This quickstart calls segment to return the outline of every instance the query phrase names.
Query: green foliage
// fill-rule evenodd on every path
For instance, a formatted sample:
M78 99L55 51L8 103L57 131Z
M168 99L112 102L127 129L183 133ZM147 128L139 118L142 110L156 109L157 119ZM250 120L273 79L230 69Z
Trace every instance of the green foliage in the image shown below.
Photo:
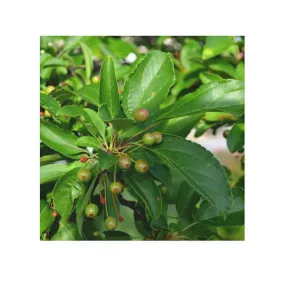
M41 185L40 202L40 235L42 240L198 240L235 239L234 234L229 234L231 228L244 226L244 174L235 181L232 180L230 170L221 165L212 153L198 144L185 139L193 128L197 137L212 128L214 132L224 125L229 131L226 140L230 152L242 151L244 146L244 37L223 36L195 37L159 37L147 43L148 52L141 54L141 37L131 37L131 42L119 37L52 37L41 37L40 74L40 124L41 154L40 181ZM165 38L170 38L174 45L165 45Z

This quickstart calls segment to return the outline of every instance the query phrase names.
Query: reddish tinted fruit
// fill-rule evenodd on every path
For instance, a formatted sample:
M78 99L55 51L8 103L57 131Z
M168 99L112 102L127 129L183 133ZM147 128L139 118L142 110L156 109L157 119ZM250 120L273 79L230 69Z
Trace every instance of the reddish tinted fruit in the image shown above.
M146 133L143 137L142 140L143 144L147 146L150 146L154 144L155 140L155 139L154 135L150 133Z
M44 112L40 112L40 116L42 117L46 115L45 114Z
M100 197L100 203L104 205L106 202L104 197Z
M111 183L109 188L112 193L114 194L118 194L122 191L123 187L123 185L119 182L115 182Z
M57 212L54 210L52 214L53 217L56 217L57 216Z
M132 163L131 159L128 156L124 155L120 157L118 161L118 164L121 169L129 169Z
M142 173L146 173L149 169L149 165L147 161L142 159L140 159L136 161L135 164L135 168L137 172Z
M124 220L122 216L119 217L119 222L123 222Z
M81 162L84 163L88 161L88 157L82 156L80 159Z
M104 222L107 229L110 230L115 230L117 227L117 222L116 218L110 216L106 218L105 222Z
M148 120L149 116L149 113L147 109L143 108L136 110L134 116L135 120L138 122L143 122L147 120Z
M86 169L83 168L79 170L77 174L78 179L81 181L86 182L90 181L91 177L91 172L87 169Z
M89 203L85 208L85 213L86 217L91 218L93 218L98 215L99 211L99 209L97 205L92 203Z
M223 133L224 138L227 138L230 132L230 130L225 130Z
M162 134L160 132L156 131L151 134L153 135L155 140L155 144L157 144L161 143L162 139Z

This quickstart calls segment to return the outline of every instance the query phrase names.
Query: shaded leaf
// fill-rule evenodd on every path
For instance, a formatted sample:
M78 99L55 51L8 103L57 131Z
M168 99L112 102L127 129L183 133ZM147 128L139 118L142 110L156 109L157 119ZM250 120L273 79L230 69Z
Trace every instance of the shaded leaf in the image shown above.
M98 155L99 165L102 170L107 169L109 169L111 167L118 161L119 157L108 153L101 149L98 149Z
M52 215L53 211L52 209L46 201L42 200L40 200L40 234L41 234L49 228L53 223L55 218Z
M150 174L146 173L144 174L138 173L133 170L129 170L128 172L123 174L124 180L134 191L140 198L148 209L150 214L152 218L157 219L160 217L162 210L162 203L160 191L154 182Z
M57 232L52 238L51 240L54 241L72 241L79 240L81 239L77 228L75 224L71 223L60 223L60 226Z
M244 225L244 194L240 187L236 187L231 190L234 198L230 208L226 216L222 215L216 208L211 205L206 201L202 203L197 211L194 215L195 220L209 225L218 226L231 226Z
M180 173L189 186L195 190L212 204L220 210L226 211L228 209L230 201L230 193L227 178L223 168L216 158L214 157L212 153L208 151L198 144L186 140L179 137L168 135L164 135L162 143L148 149L161 159L167 166L176 170Z
M101 68L100 80L101 78L100 87L100 104L106 104L106 105L111 116L111 118L115 118L118 114L120 110L120 101L119 97L118 90L115 73L114 64L112 59L109 55L104 61Z
M99 84L89 84L80 89L76 91L77 96L78 95L87 101L95 105L95 106L99 106Z
M232 153L237 151L241 149L244 145L244 124L242 123L236 123L232 128L227 138L227 144L228 148Z
M83 108L76 105L66 105L68 106L64 106L60 108L59 108L56 114L57 115L63 115L71 117L77 117L82 115L83 113Z

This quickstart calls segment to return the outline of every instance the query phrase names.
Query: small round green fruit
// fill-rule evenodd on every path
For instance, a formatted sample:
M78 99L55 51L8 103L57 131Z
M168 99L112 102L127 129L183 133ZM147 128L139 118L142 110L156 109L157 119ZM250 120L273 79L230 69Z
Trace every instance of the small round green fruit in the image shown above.
M142 159L140 159L136 161L135 164L135 170L140 173L146 173L149 169L149 165L147 161Z
M156 131L151 134L154 136L155 140L155 144L160 144L162 141L162 134L160 132Z
M92 203L89 203L85 208L85 213L86 217L91 218L91 219L97 216L99 212L99 209L97 205Z
M147 133L143 136L142 140L143 144L147 146L150 146L154 144L155 142L155 136L154 138L153 134L149 133Z
M131 159L128 156L124 155L120 157L118 161L118 164L121 169L129 169L132 163Z
M123 185L119 182L114 182L110 184L109 188L112 193L117 195L118 194L121 192L122 192L123 188Z
M78 179L81 181L86 182L90 181L91 177L91 172L87 169L86 169L83 168L79 170L77 174Z
M105 222L104 222L107 229L110 230L115 230L117 227L117 219L113 217L110 216L106 218Z

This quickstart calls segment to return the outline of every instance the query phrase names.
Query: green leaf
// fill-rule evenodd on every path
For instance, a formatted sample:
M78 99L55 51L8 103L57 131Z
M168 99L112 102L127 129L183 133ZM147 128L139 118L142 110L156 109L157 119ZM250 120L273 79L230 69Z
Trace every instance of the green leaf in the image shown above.
M80 40L84 37L81 36L69 36L66 41L64 45L64 50L65 52L79 45Z
M130 240L133 238L130 235L124 232L118 231L107 231L103 232L105 235L105 240L113 240L117 241L124 240Z
M195 188L190 187L189 184L184 181L180 187L176 200L176 208L180 218L186 211L189 212L185 214L192 215L193 210L195 206L198 202L200 198L200 195L193 189Z
M40 105L49 112L53 116L55 116L58 110L61 106L59 102L53 97L49 95L47 95L40 93Z
M98 168L98 164L97 164L93 173L94 178L92 178L93 180L88 190L85 195L86 196L81 196L84 197L81 201L80 205L78 205L79 201L77 202L76 209L76 222L77 226L80 236L82 236L82 228L84 216L84 210L91 198L92 191L94 190L94 187L99 170Z
M40 184L42 184L56 180L64 174L70 169L69 166L62 164L51 164L43 166L40 169Z
M222 53L228 49L234 42L233 37L229 36L208 36L206 40L206 43L203 50L202 55L202 59L205 60L206 60Z
M93 69L93 62L91 50L89 48L85 43L81 42L80 45L83 53L85 65L86 73L86 79L90 79L91 73Z
M162 212L162 201L161 194L158 188L149 173L142 174L138 173L134 170L130 170L123 174L124 180L134 191L138 195L145 205L153 219L158 219Z
M233 153L241 149L244 145L244 123L236 123L232 128L227 138L227 145L229 150Z
M135 111L140 108L147 108L151 117L159 107L160 104L165 100L170 88L174 83L175 80L173 64L169 54L158 51L152 51L145 56L143 60L139 63L134 71L125 82L123 94L123 108L127 117L133 119Z
M244 62L240 62L237 66L236 69L236 73L235 78L238 80L244 81L244 71L245 67L244 66Z
M51 240L54 241L70 241L79 240L81 239L77 228L75 224L71 223L60 223L60 226L57 232L52 238Z
M76 91L77 96L78 95L90 103L91 103L96 106L99 106L99 84L89 84L80 89Z
M97 129L99 134L100 134L103 139L105 139L105 134L106 126L105 124L99 116L94 110L88 108L84 108L84 116L86 119L88 121L93 124L96 129Z
M184 116L186 117L175 118L163 121L160 125L159 124L158 130L163 133L181 136L182 137L186 137L191 131L194 126L198 123L202 116L201 114L196 114L198 115Z
M40 184L45 184L43 183L51 182L56 180L66 173L74 168L83 166L83 163L79 162L81 161L76 161L69 165L68 165L56 163L52 164L45 165L40 168Z
M194 92L188 94L184 96L175 103L167 108L160 111L155 118L155 121L166 119L181 117L201 113L213 111L220 111L229 113L238 116L244 114L244 83L239 81L233 80L222 80L224 81L213 82L203 85Z
M93 137L89 136L84 136L82 137L81 137L76 140L76 144L79 146L90 147L94 148L96 150L100 148L101 147L99 142L98 141L98 140Z
M73 206L73 201L85 192L85 186L83 182L79 181L77 177L77 173L80 168L75 168L64 174L57 182L54 187L53 192L53 197L54 205L56 210L63 220L67 220L71 213Z
M46 201L42 200L40 200L40 234L41 234L49 228L53 223L55 218L52 215L53 211L52 209Z
M109 169L111 167L118 161L119 157L117 156L115 156L106 152L101 149L98 149L98 155L99 165L102 170L107 169Z
M202 203L197 211L194 215L195 220L204 223L208 225L217 226L233 226L244 225L244 194L240 187L234 187L232 191L234 198L231 206L226 216L221 215L217 209L211 205L206 201Z
M58 101L62 103L63 102L66 100L70 99L75 96L76 96L76 93L75 93L68 88L69 87L58 86L58 87L49 94L58 100Z
M117 129L115 130L120 130L128 128L132 126L133 126L133 121L127 118L116 118L118 119L114 119L107 122L110 123Z
M76 145L77 136L71 132L61 129L53 124L41 121L40 126L40 138L42 142L52 149L53 149L67 156L84 152L86 151L80 148Z
M233 78L235 78L236 72L236 71L233 65L227 61L219 59L214 61L210 64L209 63L209 68L213 70L214 71L225 73L229 75Z
M63 67L67 66L66 62L62 59L54 57L52 58L51 58L45 62L44 67L44 68L49 67L54 67L65 66Z
M52 55L51 55L47 53L44 53L40 55L40 69L41 71L47 61L51 58L52 58Z
M69 105L59 108L56 114L57 115L63 115L68 116L74 118L72 117L77 117L83 115L83 108L76 105Z
M112 118L109 112L106 104L102 104L102 106L101 104L98 110L99 117L104 121L108 121L112 119Z
M180 60L182 64L185 69L190 71L193 72L199 69L203 68L203 64L202 64L196 61L200 59L201 59L202 53L202 48L200 44L195 40L190 39L186 44L182 47L180 55Z
M210 82L223 80L224 79L220 76L216 74L209 72L208 72L204 71L206 72L202 72L199 74L200 80L201 80L203 84L209 83Z
M119 97L118 90L115 73L114 64L112 59L109 55L104 61L101 69L100 80L100 103L102 104L106 104L106 105L111 116L111 118L116 118L120 110L120 101Z
M220 210L225 211L228 209L230 201L230 192L226 175L223 168L216 158L214 157L212 153L208 151L198 144L186 140L179 137L168 135L164 135L162 143L149 149L152 152L164 163L170 168L177 170L188 184L213 205Z

